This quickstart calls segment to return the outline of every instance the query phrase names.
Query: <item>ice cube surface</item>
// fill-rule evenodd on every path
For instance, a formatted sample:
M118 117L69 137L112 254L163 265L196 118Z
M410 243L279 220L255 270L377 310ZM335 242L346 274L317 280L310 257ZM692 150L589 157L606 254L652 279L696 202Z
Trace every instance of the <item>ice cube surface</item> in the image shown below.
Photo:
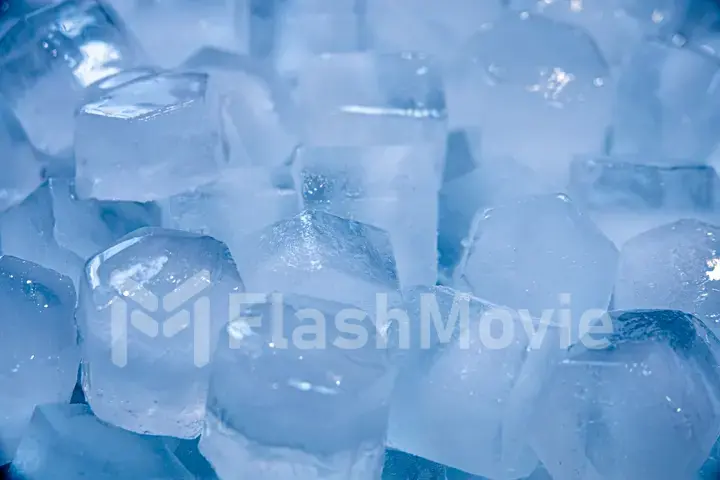
M457 284L466 286L476 295L497 304L517 309L526 309L536 316L559 313L559 309L570 310L570 326L573 340L577 340L582 319L594 310L606 310L612 292L619 252L611 241L564 195L549 195L529 197L479 213L475 220L464 256L457 272Z
M134 432L188 438L196 437L202 424L209 362L221 328L228 320L231 297L243 292L243 285L226 246L213 238L185 232L149 228L138 230L92 258L86 265L77 314L83 355L82 382L87 402L101 420Z
M118 479L151 478L161 480L190 480L194 478L167 447L161 437L142 436L104 423L94 416L88 405L78 404L46 404L36 409L11 466L11 477L29 480L40 480L46 478L68 478Z
M584 154L600 154L604 150L611 121L614 91L608 65L589 36L581 29L528 13L506 12L499 19L477 33L458 54L447 69L445 82L451 128L473 127L479 136L481 159L488 161L500 158L511 158L535 171L563 192L567 182L568 167L574 156Z
M251 477L271 480L288 478L347 479L378 478L382 467L389 403L394 377L390 353L384 346L382 332L368 314L349 305L303 296L271 294L266 300L250 307L228 326L216 353L208 398L208 416L199 449L213 465L221 478L238 479ZM360 335L345 335L345 329L351 327Z
M103 200L134 201L152 201L187 191L213 181L227 162L217 100L209 90L208 74L199 73L162 73L155 76L141 78L111 90L101 99L86 104L79 109L75 134L76 186L79 197Z
M720 279L718 274L720 262L717 257L719 228L697 220L682 220L657 227L641 234L626 242L621 251L614 295L614 307L621 309L647 308L680 310L696 315L713 331L720 332L720 317L718 309L718 290L715 285Z
M77 104L83 95L83 89L95 82L142 62L143 55L117 15L108 5L92 0L67 0L49 4L32 12L14 24L0 39L0 90L9 101L31 141L42 152L54 155L71 151L73 140L73 118Z
M533 447L553 479L601 479L622 477L671 479L676 478L692 478L708 456L720 430L718 411L717 338L696 318L682 312L662 310L648 311L617 311L611 314L613 332L591 348L580 343L571 349L566 359L555 370L545 387L529 425Z
M2 309L0 316L0 335L2 346L0 350L0 388L4 393L0 399L0 464L11 461L36 405L58 402L69 402L76 380L80 357L76 342L76 331L74 321L75 289L70 279L36 264L4 254L0 259L0 302Z
M393 296L399 291L395 260L390 239L386 232L368 225L336 216L322 211L306 210L290 219L280 221L262 230L246 236L243 245L235 259L248 291L254 293L270 293L275 291L310 296L352 305L374 312L378 293Z

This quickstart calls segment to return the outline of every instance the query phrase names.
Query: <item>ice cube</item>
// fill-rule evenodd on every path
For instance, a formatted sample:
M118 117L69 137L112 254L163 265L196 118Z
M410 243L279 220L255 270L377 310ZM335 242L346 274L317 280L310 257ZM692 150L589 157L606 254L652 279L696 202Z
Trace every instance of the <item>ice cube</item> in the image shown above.
M319 54L359 52L364 49L364 8L363 0L320 0L308 2L307 0L287 0L281 2L276 19L273 59L275 67L281 75L287 78L293 78L312 57Z
M374 312L377 294L394 295L399 289L394 256L389 236L384 231L362 223L345 219L322 211L306 210L291 219L280 221L243 239L243 246L235 258L248 291L255 293L269 293L275 291L290 294L305 295L349 304Z
M641 234L627 242L621 251L614 296L614 307L620 309L648 308L681 310L696 315L714 332L720 333L720 297L716 282L720 281L720 259L717 254L720 249L720 228L697 220L681 220L676 222L658 227Z
M628 311L611 313L613 334L592 344L574 346L546 384L528 427L532 438L532 445L553 479L588 479L643 478L670 479L693 478L707 457L720 432L720 417L717 412L720 393L717 365L718 339L699 321L690 315L675 311Z
M242 291L243 287L231 257L224 244L209 237L169 230L149 228L138 230L88 261L81 288L77 315L83 352L82 383L87 402L101 420L134 432L188 438L194 437L199 433L203 417L208 371L207 364L222 326L227 322L230 295Z
M51 402L69 402L76 381L79 361L79 353L76 343L76 331L74 322L75 290L70 279L38 265L4 254L0 259L0 302L3 311L0 324L0 389L4 393L0 397L0 465L10 461L36 405Z
M423 145L372 147L300 147L295 158L295 181L301 194L301 200L305 208L324 210L336 215L365 223L384 230L389 234L396 260L400 284L405 287L416 285L434 285L437 280L437 239L438 203L437 191L439 182L436 151Z
M562 333L560 329L532 319L528 314L495 306L464 293L441 287L418 293L421 309L415 309L409 323L419 323L421 348L418 360L404 368L398 380L391 406L388 441L390 447L476 475L497 479L518 479L530 475L536 467L537 459L528 445L524 430L528 416L548 372L561 353Z
M481 137L479 157L486 160L510 158L529 167L558 191L563 191L567 183L569 164L575 155L603 153L610 124L614 94L608 66L590 37L580 29L530 14L508 12L476 35L456 57L447 71L446 90L451 128L472 127Z
M367 0L367 18L366 23L370 45L376 50L393 53L410 51L423 52L434 56L445 57L451 56L459 49L477 32L493 22L503 11L502 0L450 0L440 4L432 0L397 0L390 2L382 0Z
M718 144L715 132L720 124L720 116L717 112L720 104L720 66L717 61L693 50L659 42L648 41L642 44L623 67L619 77L613 129L612 155L626 155L638 157L641 163L657 163L676 164L680 161L690 164L703 163Z
M709 165L687 165L682 162L677 166L665 165L640 164L629 159L606 157L576 159L572 164L570 190L576 200L590 208L605 210L661 211L665 213L672 211L705 211L714 210L718 202L716 198L719 181L716 171Z
M640 2L636 0L583 0L580 5L574 0L554 0L549 2L542 0L510 0L510 6L514 9L544 16L554 20L572 25L587 31L598 45L609 62L614 65L619 65L627 55L644 37L668 36L680 30L683 24L690 4L695 2L688 0L653 0Z
M42 167L35 154L21 125L4 100L0 96L0 157L4 159L3 168L3 174L0 180L0 212L5 210L21 202L42 183Z
M74 115L78 100L82 97L84 88L97 81L142 62L142 56L113 10L95 0L67 0L38 9L16 23L0 39L0 91L9 101L35 147L48 154L66 153L72 146Z
M608 238L562 194L524 198L519 201L480 212L475 220L457 276L458 285L467 285L475 295L497 304L519 309L527 309L538 317L558 309L569 314L562 321L569 322L573 340L577 340L578 326L586 312L606 309L612 292L619 252Z
M191 193L181 194L159 202L162 210L163 223L165 227L210 235L226 243L234 255L239 257L244 247L243 239L247 235L252 234L282 220L291 218L300 213L296 191L274 187L268 172L261 169L251 169L239 168L226 171L220 179Z
M269 480L283 480L288 478L334 480L379 478L382 467L389 401L394 382L394 371L382 335L367 312L347 305L308 297L277 294L250 308L228 326L213 360L206 424L200 442L200 450L223 480L254 478Z
M160 71L153 67L138 67L124 70L109 76L90 85L85 91L84 99L81 103L81 105L100 99L113 89L140 79L146 77L157 75Z
M84 105L79 111L75 136L76 174L76 186L79 197L123 201L152 201L194 189L217 178L220 170L226 163L218 106L214 97L208 90L208 75L200 73L163 73L152 77L145 77L111 90L101 99Z
M59 245L54 236L55 223L52 198L48 184L44 183L20 204L3 213L0 217L0 237L3 253L36 263L46 268L54 270L70 278L76 285L81 275L84 260L73 252Z
M137 37L153 63L166 68L176 67L202 47L210 46L233 52L246 53L249 47L249 8L251 0L109 0L121 14L130 29Z
M54 238L61 247L74 253L84 261L107 248L126 235L140 228L160 225L160 212L156 205L149 203L98 201L93 199L81 200L76 197L74 185L70 179L52 178L49 182L54 218Z
M210 75L211 89L218 93L222 117L232 163L236 165L247 165L276 167L289 160L293 151L298 143L298 139L286 126L284 120L289 103L288 93L274 73L266 66L249 57L231 54L213 49L204 49L187 61L185 66L196 71L202 71Z
M295 122L304 144L315 146L358 146L428 144L438 148L438 165L441 166L446 134L446 115L444 91L437 67L426 56L413 54L379 55L368 53L349 54L324 54L308 60L298 74L297 84L293 96L299 117Z
M50 478L72 479L89 478L96 480L150 478L158 480L190 480L194 478L165 445L162 438L138 435L104 423L95 417L87 405L54 405L42 405L36 409L31 422L11 466L11 477L29 480L40 480Z

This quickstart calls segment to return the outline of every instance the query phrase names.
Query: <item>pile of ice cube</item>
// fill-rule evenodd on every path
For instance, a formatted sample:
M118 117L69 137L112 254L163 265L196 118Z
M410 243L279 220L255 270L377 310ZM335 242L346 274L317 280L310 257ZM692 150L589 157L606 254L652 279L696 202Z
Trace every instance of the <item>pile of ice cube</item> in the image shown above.
M32 480L121 479L382 480L681 480L718 479L720 469L720 252L720 201L715 163L720 162L720 4L710 0L6 0L0 4L0 459L9 478Z

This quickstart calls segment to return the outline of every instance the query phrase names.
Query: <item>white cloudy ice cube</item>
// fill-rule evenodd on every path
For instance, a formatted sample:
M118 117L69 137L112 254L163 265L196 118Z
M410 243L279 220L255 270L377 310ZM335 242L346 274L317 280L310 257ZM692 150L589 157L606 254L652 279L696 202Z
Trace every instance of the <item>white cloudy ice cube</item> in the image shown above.
M369 480L379 478L382 466L390 396L393 388L394 370L380 330L376 330L373 318L351 306L310 297L271 295L262 303L250 307L228 326L213 361L207 420L200 442L200 450L223 480L252 478L262 480L309 479L336 480Z
M269 293L277 291L287 294L305 295L352 305L374 312L378 294L394 296L400 290L391 242L386 232L368 225L336 216L322 211L307 210L290 219L280 221L262 230L246 236L235 259L248 291L254 293Z
M76 342L77 335L74 320L75 290L70 279L56 272L14 257L3 255L0 259L0 373L0 438L0 464L11 460L36 405L57 402L69 402L76 382L80 357Z
M162 73L155 76L141 78L111 90L100 99L83 105L79 110L75 134L76 186L80 198L95 198L101 200L152 201L187 191L214 180L226 161L220 117L216 99L209 90L209 75L200 73Z
M91 259L85 267L77 315L83 355L82 386L88 403L101 420L134 432L188 438L194 437L199 433L203 419L209 360L222 327L227 321L231 295L243 292L243 286L226 246L213 238L184 232L150 228L136 231Z
M106 5L95 0L67 0L50 4L34 11L18 21L0 39L0 90L9 101L35 147L48 154L68 153L72 147L74 116L77 103L83 96L83 90L94 82L142 62L142 55L115 12Z
M626 242L621 251L614 295L614 307L620 309L631 309L644 308L681 310L696 315L714 332L720 332L720 291L717 284L720 279L720 245L719 240L720 228L697 220L681 220L659 226L640 234Z
M168 448L162 438L138 435L104 423L94 416L89 406L81 404L49 404L37 407L10 468L12 477L28 480L90 478L97 480L151 478L157 480L190 480L194 478Z
M606 480L622 478L642 478L667 479L694 478L708 456L720 432L720 380L717 373L719 341L700 321L688 314L676 311L645 311L612 312L613 333L591 347L579 344L571 348L566 358L553 372L532 412L532 421L527 424L533 448L554 480Z
M480 147L478 156L486 163L511 158L535 171L541 179L552 184L557 191L564 191L570 163L577 154L599 154L604 151L611 120L614 94L608 66L592 39L581 29L527 13L507 12L495 22L483 29L455 56L445 82L451 128L473 127Z
M618 251L611 241L563 195L547 195L526 198L480 212L474 222L463 258L457 272L458 285L467 287L476 295L497 304L519 309L527 309L535 316L551 315L556 321L569 322L573 340L577 340L581 322L598 310L603 311L608 307L613 286L618 256ZM570 309L571 318L560 318L560 310Z
M465 293L442 287L435 287L410 294L410 333L420 337L413 340L414 348L421 347L400 373L392 402L388 438L388 446L473 474L495 479L519 479L530 475L537 466L537 458L529 446L525 426L546 378L563 351L563 332L547 322L542 323L504 307L498 307Z

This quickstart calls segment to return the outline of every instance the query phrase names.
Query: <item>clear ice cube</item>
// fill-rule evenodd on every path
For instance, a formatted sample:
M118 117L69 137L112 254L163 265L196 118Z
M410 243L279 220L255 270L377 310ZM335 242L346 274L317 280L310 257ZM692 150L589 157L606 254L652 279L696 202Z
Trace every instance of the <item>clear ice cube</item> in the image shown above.
M358 146L427 144L438 147L439 166L442 164L446 133L446 115L444 91L438 69L429 58L420 54L391 54L350 53L346 54L324 54L308 60L298 74L297 85L292 93L298 116L295 123L304 144L315 146Z
M132 33L136 36L153 63L166 68L175 68L203 46L210 46L238 53L247 53L249 46L249 0L109 0L122 16Z
M334 480L378 479L382 468L389 402L394 382L394 370L380 330L376 329L374 320L365 312L348 305L295 295L270 295L264 302L250 307L228 326L213 360L206 424L200 442L200 450L223 480L254 478L268 480L283 480L288 478Z
M569 322L573 341L578 339L579 327L586 312L607 309L612 291L619 252L611 241L564 195L533 196L480 212L474 222L463 258L457 272L458 286L467 286L476 295L497 304L519 309L526 309L539 318L548 313L555 315L568 310L571 318L563 317L560 321Z
M717 285L720 280L720 228L697 220L680 220L645 232L626 242L621 251L614 295L614 307L620 309L648 308L653 309L676 309L696 315L714 332L720 333L720 290Z
M374 50L393 53L411 51L425 52L434 56L445 57L451 56L469 40L477 32L494 21L503 12L503 0L449 0L441 4L432 0L396 0L391 2L383 0L367 0L365 25L368 31L368 41Z
M53 200L48 183L44 183L21 203L3 213L0 217L0 241L3 253L36 263L46 268L54 270L70 278L76 285L81 275L84 259L59 244L54 237L54 233L56 224L53 209Z
M362 222L384 230L389 234L396 259L399 279L403 287L418 285L435 285L437 278L438 171L436 150L422 145L380 147L301 147L298 151L293 165L295 170L295 182L301 195L302 204L306 208L323 210L342 217Z
M76 173L76 188L80 197L122 201L153 201L194 189L217 178L220 170L227 162L218 106L215 96L210 92L208 75L200 73L163 73L152 77L144 77L111 90L101 99L86 104L79 109L75 137Z
M238 168L226 170L220 179L193 192L174 196L159 202L162 212L162 223L164 227L210 235L226 243L234 256L239 257L244 247L243 239L248 235L252 234L280 221L291 218L300 213L297 196L294 190L275 187L267 170Z
M151 203L99 201L92 199L82 200L77 198L73 182L69 179L51 178L49 182L54 218L54 238L61 247L74 253L84 261L107 248L126 235L140 228L160 225L161 219L159 208Z
M551 19L578 27L588 32L612 65L619 65L633 48L645 37L668 36L680 30L686 16L690 3L698 3L690 0L583 0L580 6L573 0L510 0L510 6L514 9L544 16Z
M528 425L533 448L552 477L557 480L601 480L621 478L641 478L668 479L693 478L707 457L720 432L719 400L720 384L717 369L718 339L699 321L690 315L675 311L628 311L611 313L613 333L591 347L579 344L571 348L565 360L559 364L545 386Z
M420 334L420 348L418 357L401 371L392 401L387 444L393 448L476 475L497 479L519 479L530 475L537 467L537 458L529 447L524 428L528 417L548 373L562 352L563 334L560 329L504 307L498 307L467 294L443 287L414 292L412 303L423 308L411 309L410 324L419 324L412 332Z
M95 417L87 405L50 404L40 406L36 409L29 427L25 434L11 466L11 478L21 478L25 480L41 480L51 478L68 479L91 478L95 480L150 478L157 480L190 480L194 478L166 446L162 438L138 435L107 424Z
M0 397L0 465L10 461L36 405L55 402L69 402L76 382L80 357L76 342L76 332L74 320L75 290L70 279L38 265L4 254L0 259L0 304L2 308L0 319L0 389L3 393Z
M0 212L20 203L42 183L42 165L38 160L24 130L4 99L0 98L0 157L4 159L3 168L3 174L0 180Z
M83 355L82 386L88 403L101 420L134 432L188 438L198 436L204 416L204 404L209 370L207 366L222 326L229 320L230 295L243 291L243 286L226 246L213 238L184 232L149 228L136 231L91 259L86 265L77 314Z
M276 167L289 160L299 141L285 124L286 111L289 107L289 98L286 89L272 71L261 63L249 57L227 53L214 49L203 49L185 63L186 67L196 71L201 71L210 74L211 89L219 96L220 109L231 161L235 165Z
M29 14L18 22L0 38L0 90L9 101L34 146L46 154L67 153L72 147L74 116L77 103L83 96L83 89L95 82L130 67L142 61L142 55L113 10L95 0L67 0L62 2L45 6Z
M146 77L157 75L160 71L154 67L138 67L136 68L129 68L104 78L94 83L87 87L84 93L84 98L81 105L100 99L113 89L140 79Z
M666 213L673 211L696 211L700 212L714 210L718 204L717 191L720 181L714 168L706 165L666 165L641 164L628 159L607 157L575 159L571 168L571 181L569 189L577 201L590 208L602 210L659 211Z
M642 44L627 61L619 74L618 87L614 117L612 149L613 155L626 155L638 157L638 162L674 164L681 162L692 164L702 163L711 154L718 144L715 132L720 124L718 109L720 102L720 65L715 59L691 49L656 41L647 41Z
M243 238L243 247L236 254L235 259L248 291L267 294L276 291L289 294L305 295L353 305L374 312L377 294L394 295L399 289L395 261L389 236L384 231L362 223L342 218L322 211L306 210L291 219L281 221Z
M445 84L451 128L471 127L479 136L479 157L487 161L510 158L532 169L544 180L552 184L557 191L563 191L567 183L569 165L574 156L584 154L600 154L604 152L612 115L613 88L608 66L591 38L580 29L541 17L524 13L508 12L474 36L465 48L456 55L447 71Z

